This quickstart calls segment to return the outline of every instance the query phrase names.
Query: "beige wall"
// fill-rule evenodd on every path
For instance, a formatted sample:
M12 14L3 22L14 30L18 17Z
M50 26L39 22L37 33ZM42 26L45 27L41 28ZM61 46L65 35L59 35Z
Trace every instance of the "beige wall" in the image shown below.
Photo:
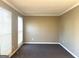
M24 42L58 42L60 38L60 43L61 43L66 47L72 52L78 56L79 58L79 45L78 47L79 43L79 6L73 9L61 16L59 17L55 17L53 16L51 17L47 16L49 17L42 16L42 17L40 16L36 17L38 16L34 17L36 16L32 17L34 16L28 16L24 18ZM2 7L6 9L7 9L12 12L12 50L13 52L16 48L17 50L18 44L18 36L17 38L18 34L17 34L18 32L18 26L17 28L18 23L17 19L18 15L22 16L20 14L10 7L4 3L0 1L0 7ZM60 29L59 29L59 25L60 25ZM60 34L59 31L59 30L60 30ZM61 17L61 21L60 18ZM59 32L59 35L58 34ZM33 39L35 40L32 40Z
M60 38L60 42L67 48L72 52L79 57L79 6L73 9L61 16L61 26L60 29L61 27Z
M27 16L29 17L25 17L24 20L24 42L58 42L58 27L59 21L59 17L56 17L52 16L54 17L49 16L51 17L47 16L48 17L40 16ZM33 39L35 40L32 40Z
M18 31L18 26L17 28L18 24L18 20L17 17L19 16L23 16L17 12L12 8L7 5L1 1L0 2L0 7L4 8L12 12L12 51L14 51L18 46L18 33L17 35Z

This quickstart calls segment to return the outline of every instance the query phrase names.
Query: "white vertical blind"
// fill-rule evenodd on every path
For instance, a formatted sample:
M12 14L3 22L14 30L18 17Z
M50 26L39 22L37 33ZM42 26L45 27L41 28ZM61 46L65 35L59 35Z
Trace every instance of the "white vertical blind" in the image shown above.
M18 45L19 47L22 43L23 39L23 18L20 16L18 16Z
M9 11L3 8L0 8L0 54L3 55L9 55L11 53L12 49L12 42L11 37L12 39L11 33L12 35L11 31L12 33L11 29L11 25L12 21L11 23L12 16L12 13Z

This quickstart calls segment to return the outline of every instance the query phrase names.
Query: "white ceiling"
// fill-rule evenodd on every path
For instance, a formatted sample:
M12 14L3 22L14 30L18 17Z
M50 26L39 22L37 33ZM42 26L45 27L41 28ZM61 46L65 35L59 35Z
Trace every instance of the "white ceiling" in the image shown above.
M21 13L26 16L58 16L63 14L73 8L78 5L79 1L79 0L2 0L5 1L11 6L17 10Z

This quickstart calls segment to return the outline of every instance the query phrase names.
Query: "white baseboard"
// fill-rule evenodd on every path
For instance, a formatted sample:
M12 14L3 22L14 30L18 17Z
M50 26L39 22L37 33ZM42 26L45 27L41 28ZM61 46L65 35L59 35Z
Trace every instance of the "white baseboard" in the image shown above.
M63 44L59 43L62 47L66 50L73 56L76 58L79 58L77 56L64 46Z
M18 48L9 55L9 57L10 57L16 53L19 48L20 50L20 47L24 44L60 44L57 42L25 42L21 44L20 44Z
M23 44L23 43L19 45L17 49L10 54L9 57L13 56L20 48Z
M17 49L10 54L9 53L9 57L10 57L15 54L18 49L20 49L20 47L24 44L60 44L57 42L25 42L21 44L20 44Z
M9 57L10 57L15 54L16 51L24 44L59 44L72 55L76 58L78 58L76 55L69 50L62 44L58 42L25 42L19 46L14 52L9 55Z
M57 42L24 42L24 44L60 44Z

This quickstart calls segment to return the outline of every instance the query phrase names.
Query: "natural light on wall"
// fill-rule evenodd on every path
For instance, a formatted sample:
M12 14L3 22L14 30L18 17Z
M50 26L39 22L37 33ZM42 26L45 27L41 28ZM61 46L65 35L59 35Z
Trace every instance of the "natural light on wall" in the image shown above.
M18 16L18 46L20 46L22 44L23 40L23 18L20 16Z
M12 13L9 11L3 8L0 8L0 55L9 55L11 53L12 49L12 43L11 39L12 41L12 35L11 26L12 22L11 24L12 18Z

